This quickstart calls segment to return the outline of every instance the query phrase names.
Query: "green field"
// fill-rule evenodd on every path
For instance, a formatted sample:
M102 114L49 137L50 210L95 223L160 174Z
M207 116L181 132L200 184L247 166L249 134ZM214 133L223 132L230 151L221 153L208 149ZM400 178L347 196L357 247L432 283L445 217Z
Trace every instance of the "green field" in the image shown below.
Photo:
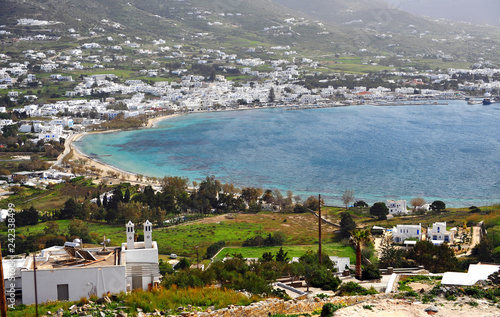
M222 259L227 256L230 256L235 253L241 254L245 258L261 258L264 252L270 252L275 255L281 247L279 246L275 246L273 247L226 247L219 253L215 259ZM322 252L330 256L349 257L353 264L355 261L355 253L352 247L343 245L339 243L328 243L322 245ZM304 245L302 246L283 246L283 250L289 254L287 255L290 259L294 257L300 257L308 251L318 252L318 245Z

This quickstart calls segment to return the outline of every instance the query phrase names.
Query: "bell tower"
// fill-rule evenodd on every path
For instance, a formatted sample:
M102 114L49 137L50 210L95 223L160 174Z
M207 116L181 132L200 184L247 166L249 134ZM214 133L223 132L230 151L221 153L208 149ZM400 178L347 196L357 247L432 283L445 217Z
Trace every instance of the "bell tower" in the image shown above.
M134 250L134 238L135 234L134 225L130 220L126 225L127 235L127 250Z
M152 248L152 223L147 220L146 221L144 224L144 241L145 247L146 249L151 248Z

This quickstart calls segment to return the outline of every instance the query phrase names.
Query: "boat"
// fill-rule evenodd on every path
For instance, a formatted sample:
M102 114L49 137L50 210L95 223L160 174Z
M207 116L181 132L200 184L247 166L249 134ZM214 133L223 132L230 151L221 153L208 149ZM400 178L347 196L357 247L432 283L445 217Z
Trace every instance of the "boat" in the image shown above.
M484 103L480 100L473 100L471 99L467 101L467 104L470 105L478 105Z
M491 105L492 103L492 102L490 98L486 98L484 99L483 100L483 105Z

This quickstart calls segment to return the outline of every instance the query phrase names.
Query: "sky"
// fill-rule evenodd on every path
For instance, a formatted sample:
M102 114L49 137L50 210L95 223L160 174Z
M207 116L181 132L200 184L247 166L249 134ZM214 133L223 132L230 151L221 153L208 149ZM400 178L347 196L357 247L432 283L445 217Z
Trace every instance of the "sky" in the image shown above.
M470 22L482 24L488 24L496 26L500 26L500 0L384 0L396 8L415 14L428 16L438 18L445 18L454 20Z

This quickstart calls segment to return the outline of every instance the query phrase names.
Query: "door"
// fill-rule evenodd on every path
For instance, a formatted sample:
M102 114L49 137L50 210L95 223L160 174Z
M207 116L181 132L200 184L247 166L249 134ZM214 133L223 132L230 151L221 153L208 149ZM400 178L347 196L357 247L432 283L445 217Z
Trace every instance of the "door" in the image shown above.
M60 301L65 301L69 300L69 288L68 284L58 284L57 287L57 299Z

